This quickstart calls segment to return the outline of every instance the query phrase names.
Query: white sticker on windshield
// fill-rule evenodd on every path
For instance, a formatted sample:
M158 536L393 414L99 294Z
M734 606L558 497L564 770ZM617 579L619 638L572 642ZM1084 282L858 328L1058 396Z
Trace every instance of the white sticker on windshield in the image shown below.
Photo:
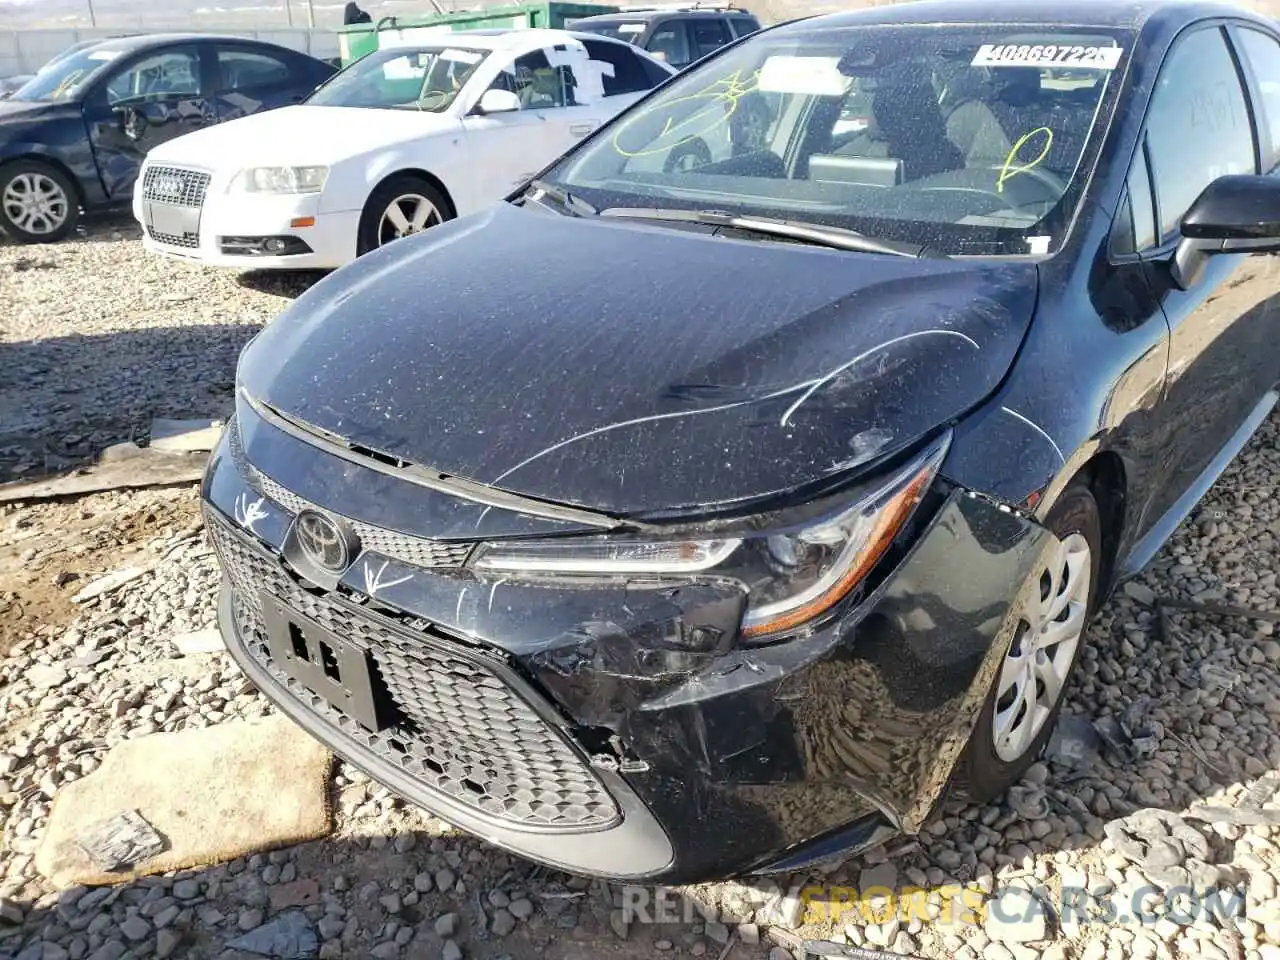
M113 50L103 50L99 51L93 51L86 54L86 58L90 60L108 62L117 58L121 55L121 51Z
M1059 67L1072 69L1112 70L1116 68L1124 49L1118 46L1056 45L982 44L971 61L971 66L1000 67Z
M423 67L417 63L417 57L397 57L382 64L381 69L385 80L406 80L419 79L422 75Z
M643 33L645 29L645 25L640 23L625 23L618 26L618 32L621 34L636 34Z
M443 51L442 58L457 61L468 64L473 64L478 62L482 58L483 54L477 52L458 49L450 48Z
M758 88L761 92L800 94L820 96L840 96L848 92L852 79L841 74L838 68L839 58L829 57L775 56L766 60L759 73Z

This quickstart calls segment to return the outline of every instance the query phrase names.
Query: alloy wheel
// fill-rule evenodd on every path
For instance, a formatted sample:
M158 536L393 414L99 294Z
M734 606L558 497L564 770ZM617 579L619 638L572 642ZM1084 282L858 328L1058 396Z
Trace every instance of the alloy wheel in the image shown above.
M1092 557L1088 540L1081 533L1072 533L1058 543L1041 578L1039 601L1032 616L1020 626L1001 667L993 717L993 745L1000 760L1011 763L1021 757L1038 736L1060 699L1086 624L1092 573Z
M418 233L442 222L442 218L435 204L426 197L419 194L402 194L394 199L385 210L378 226L378 244L383 245L397 239Z
M0 201L5 217L17 228L31 235L42 236L54 233L66 223L71 209L71 201L60 185L47 175L36 172L23 172L14 177L6 184Z

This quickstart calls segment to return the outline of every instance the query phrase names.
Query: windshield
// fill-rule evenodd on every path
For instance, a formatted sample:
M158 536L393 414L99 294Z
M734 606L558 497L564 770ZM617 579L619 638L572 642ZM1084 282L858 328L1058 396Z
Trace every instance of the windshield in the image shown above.
M623 207L710 210L799 221L916 243L946 254L1043 254L1059 243L1078 198L1079 167L1110 103L1125 58L1127 35L1121 33L1038 30L984 26L876 26L767 33L747 41L669 83L549 171L543 179L598 209Z
M14 93L11 99L30 101L65 101L74 99L112 62L121 56L122 51L108 46L90 48L63 55L47 64L32 78Z
M395 108L437 112L447 110L469 77L488 55L489 51L453 46L381 50L356 61L333 77L305 102L312 105L364 108Z
M604 21L579 22L571 25L570 29L591 33L636 44L646 28L646 21L638 21L608 20Z

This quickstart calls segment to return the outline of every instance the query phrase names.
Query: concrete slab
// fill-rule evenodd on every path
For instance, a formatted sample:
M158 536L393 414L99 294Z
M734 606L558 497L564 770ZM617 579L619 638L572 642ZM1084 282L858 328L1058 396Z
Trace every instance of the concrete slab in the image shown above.
M158 734L120 743L108 753L101 767L89 776L57 790L46 831L36 854L36 867L55 887L110 884L167 871L198 867L326 836L332 828L328 783L332 765L329 751L285 717L276 716L262 721L227 723L204 729ZM78 842L106 820L136 810L165 840L164 850L128 868L107 872L98 868Z
M172 639L172 643L179 652L187 656L220 652L226 649L221 633L215 626L197 631L175 635Z
M63 476L32 481L17 481L0 484L0 503L48 500L116 489L170 486L198 481L202 477L208 458L204 453L183 454L147 449L137 453L76 470Z
M152 421L150 435L150 445L152 449L168 452L209 452L215 448L221 435L224 424L222 420L180 420L156 418Z

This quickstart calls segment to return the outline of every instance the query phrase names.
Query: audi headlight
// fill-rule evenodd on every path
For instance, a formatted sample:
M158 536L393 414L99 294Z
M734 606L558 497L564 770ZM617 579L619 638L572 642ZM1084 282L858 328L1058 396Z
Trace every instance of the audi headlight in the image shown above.
M323 189L329 170L328 166L301 166L297 167L259 167L242 170L233 181L233 185L247 192L278 194L295 194L318 193Z
M861 583L907 523L937 473L950 439L946 437L880 482L862 488L852 501L803 521L782 525L747 520L712 537L662 539L610 536L486 543L478 550L471 564L478 570L532 576L686 575L734 579L747 594L747 608L741 627L742 638L757 642L820 624Z

